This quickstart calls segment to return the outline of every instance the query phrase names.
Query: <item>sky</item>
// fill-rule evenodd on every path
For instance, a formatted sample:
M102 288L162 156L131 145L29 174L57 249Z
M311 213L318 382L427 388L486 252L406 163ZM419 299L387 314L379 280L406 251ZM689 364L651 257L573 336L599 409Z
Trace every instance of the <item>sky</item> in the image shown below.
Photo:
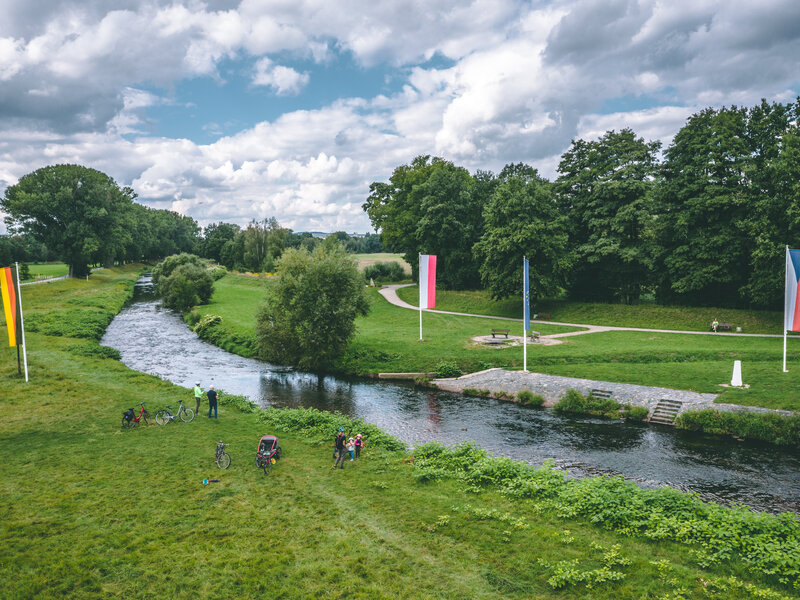
M526 162L551 179L557 176L558 159L574 139L595 139L608 130L630 128L647 140L661 140L666 147L689 116L707 107L794 101L800 93L800 3L796 0L668 0L557 0L553 1L469 0L261 0L190 2L122 0L4 0L0 5L0 193L28 173L49 164L76 163L100 170L137 192L139 203L191 216L202 225L222 221L240 224L273 216L296 231L372 231L362 207L372 181L387 181L394 169L420 155L440 156L470 170L498 171L509 162Z

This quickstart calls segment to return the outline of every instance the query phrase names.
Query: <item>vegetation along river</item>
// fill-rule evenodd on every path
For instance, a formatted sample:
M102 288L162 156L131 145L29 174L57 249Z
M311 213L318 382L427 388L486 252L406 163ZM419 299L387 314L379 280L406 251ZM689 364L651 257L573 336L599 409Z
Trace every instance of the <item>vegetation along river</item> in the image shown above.
M561 416L550 410L524 408L512 403L467 397L398 384L322 377L234 355L199 339L174 312L161 308L160 303L148 297L149 279L144 277L137 285L138 297L114 319L101 342L120 351L124 365L189 388L197 381L231 393L249 396L263 407L310 407L337 411L369 421L412 446L434 440L450 445L471 440L493 453L538 464L552 458L558 467L577 475L618 474L648 487L667 485L700 494L703 498L727 504L738 502L769 512L800 511L800 452L791 449L681 431L671 428L596 419Z

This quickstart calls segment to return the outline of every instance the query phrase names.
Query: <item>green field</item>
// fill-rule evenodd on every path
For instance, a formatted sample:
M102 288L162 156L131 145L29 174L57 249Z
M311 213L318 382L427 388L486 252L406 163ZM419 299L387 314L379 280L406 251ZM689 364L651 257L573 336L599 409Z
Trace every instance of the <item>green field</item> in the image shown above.
M68 265L61 263L29 263L30 276L28 280L40 279L67 275L69 271Z
M366 266L381 262L395 262L399 263L407 274L411 275L411 267L403 258L403 254L393 253L368 253L364 254L353 254L352 256L356 259L359 270L363 270Z
M731 323L733 327L741 327L744 333L782 333L783 313L778 311L766 311L733 309L661 306L651 303L635 305L574 302L563 300L544 300L537 304L535 311L550 314L551 320L568 323L696 331L709 331L709 325L716 317L717 321ZM436 308L440 310L517 318L522 318L522 297L518 296L502 300L493 300L488 291L461 291L437 290ZM397 294L405 301L416 306L418 302L417 286L399 289Z
M121 430L121 411L144 399L150 411L192 393L162 380L130 370L98 347L95 324L107 322L129 296L136 268L107 269L85 281L60 281L26 292L26 310L40 331L28 334L30 384L17 377L14 350L0 350L0 378L3 382L3 417L0 421L0 500L5 510L0 525L0 575L3 598L337 598L358 599L409 598L597 598L715 598L731 600L747 597L787 599L793 592L771 576L749 570L741 558L714 560L710 566L686 544L620 534L582 517L569 516L571 504L554 511L535 499L512 499L491 486L467 493L457 478L426 483L406 453L370 448L360 461L331 472L330 445L309 435L265 426L258 413L243 413L223 403L218 422L199 415L192 423ZM286 454L267 479L252 463L256 441L265 432L278 433ZM213 466L214 445L220 438L228 443L233 465L225 472ZM203 487L203 477L222 480Z
M616 382L658 386L721 394L718 401L800 411L800 341L789 340L789 373L781 373L782 347L780 339L641 332L604 332L564 338L562 345L528 345L528 369L538 372ZM464 373L491 367L521 368L523 360L521 347L489 348L476 345L469 340L474 336L487 335L495 327L513 328L520 324L472 317L424 313L423 320L424 341L420 343L418 313L390 305L374 290L370 290L371 310L368 316L358 319L358 333L349 351L335 367L341 372L364 374L383 372L430 372L443 360L457 364ZM218 282L211 304L199 307L198 312L222 315L222 329L252 340L255 309L261 294L260 285L231 274ZM719 386L730 382L733 362L743 360L743 378L749 389L734 390ZM544 335L576 329L537 323L536 328ZM225 347L223 334L216 342ZM415 299L407 292L406 300Z

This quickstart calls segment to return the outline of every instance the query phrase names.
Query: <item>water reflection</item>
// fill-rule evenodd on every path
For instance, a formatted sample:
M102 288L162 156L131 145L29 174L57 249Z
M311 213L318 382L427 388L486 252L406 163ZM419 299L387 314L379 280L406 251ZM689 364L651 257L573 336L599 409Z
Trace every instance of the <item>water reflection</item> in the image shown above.
M318 376L232 355L197 338L174 312L162 310L156 301L134 302L114 319L102 342L119 350L126 365L190 388L197 380L232 393L246 395L265 407L314 407L326 410L337 410L375 424L411 445L436 440L448 445L473 440L490 452L537 464L549 459L578 476L593 474L620 474L645 486L671 485L723 503L742 502L762 510L800 510L800 453L771 446L679 431L669 428L593 419L561 417L552 411L523 408L515 404L418 389L406 385ZM146 284L136 289L147 294Z

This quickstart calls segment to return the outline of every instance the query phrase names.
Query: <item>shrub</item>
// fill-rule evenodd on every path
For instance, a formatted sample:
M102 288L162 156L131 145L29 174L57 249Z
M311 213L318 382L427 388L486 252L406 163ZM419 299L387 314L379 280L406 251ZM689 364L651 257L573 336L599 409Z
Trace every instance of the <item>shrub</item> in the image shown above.
M172 255L167 257L153 268L152 277L153 284L157 286L161 280L170 276L174 270L183 265L188 264L192 264L204 269L206 268L205 263L201 258L195 255L187 253L180 253L182 254Z
M402 266L397 262L380 262L366 266L363 270L364 277L366 281L372 280L376 281L401 281L408 278Z
M445 361L440 361L437 365L435 370L437 378L447 378L458 377L462 375L462 371L456 363Z
M163 299L164 306L182 311L187 311L194 305L208 302L213 292L213 279L205 267L187 263L177 267L166 277L162 276L159 281L158 290Z
M216 281L223 277L227 274L227 270L224 266L220 265L215 265L208 270L213 280Z
M517 393L517 398L520 404L524 406L541 407L544 403L544 398L540 395L534 394L529 390L523 390Z
M746 412L738 413L708 409L697 411L690 411L680 414L676 420L675 425L680 428L689 430L715 434L730 434L746 439L765 441L781 445L800 446L800 415L788 416L783 416L779 414Z
M19 267L19 272L20 280L23 281L30 279L31 277L29 265L26 263L21 263Z
M510 393L503 390L500 390L494 394L495 397L499 399L513 400L514 399L514 395Z
M617 402L611 399L596 398L590 394L588 396L584 396L579 392L571 388L562 399L555 405L554 409L559 412L577 414L585 414L610 418L619 418L621 405Z
M200 320L202 316L197 310L193 309L183 315L184 320L189 326L193 328Z
M193 331L202 337L207 331L209 329L221 323L222 319L219 315L207 314L202 317L193 327Z
M649 413L649 409L643 406L639 406L625 405L622 409L622 416L625 418L630 420L643 421L648 417Z

